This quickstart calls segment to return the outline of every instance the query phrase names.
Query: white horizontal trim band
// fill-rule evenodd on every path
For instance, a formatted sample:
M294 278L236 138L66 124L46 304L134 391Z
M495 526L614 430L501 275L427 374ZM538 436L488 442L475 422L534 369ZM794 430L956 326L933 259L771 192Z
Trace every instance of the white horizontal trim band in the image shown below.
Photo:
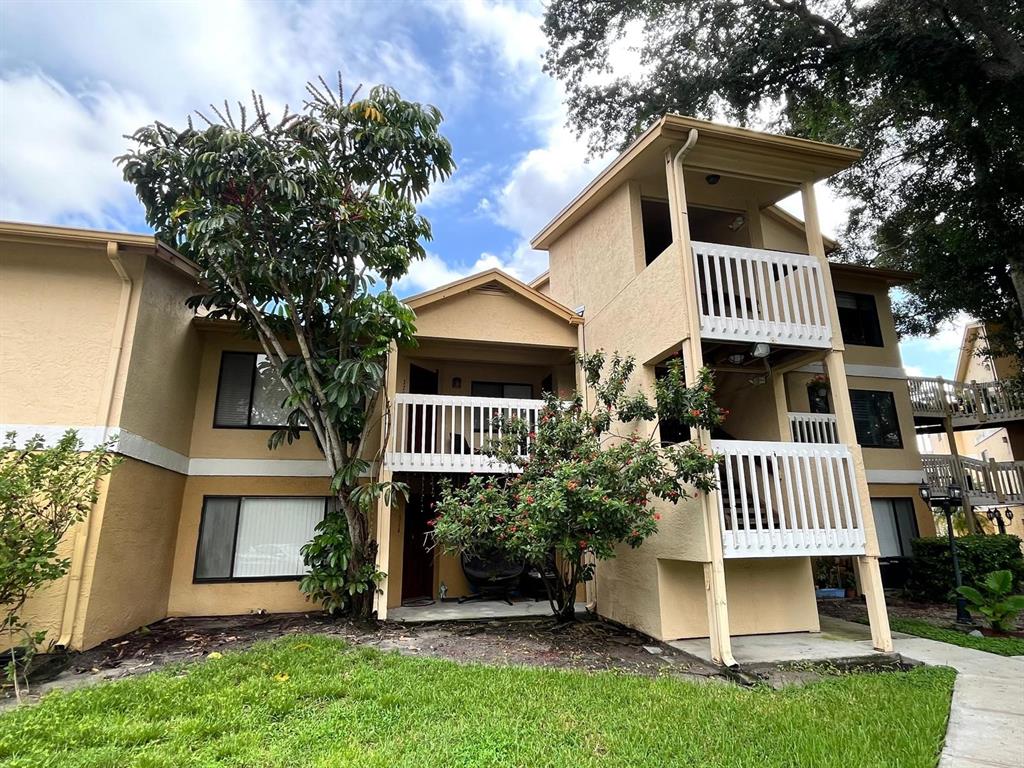
M906 379L907 375L905 370L901 367L847 364L845 368L847 375L872 378ZM824 366L820 363L811 363L795 370L799 372L820 374L824 372Z
M117 438L114 449L116 453L181 474L191 476L255 476L292 477L330 477L326 460L239 459L233 458L191 458L127 430L103 426L67 425L0 424L2 434L12 431L17 432L17 444L22 447L28 437L42 435L45 445L55 444L69 428L76 430L85 450L91 450L113 436Z
M920 484L923 480L924 475L923 470L866 470L866 479L868 483L909 484Z

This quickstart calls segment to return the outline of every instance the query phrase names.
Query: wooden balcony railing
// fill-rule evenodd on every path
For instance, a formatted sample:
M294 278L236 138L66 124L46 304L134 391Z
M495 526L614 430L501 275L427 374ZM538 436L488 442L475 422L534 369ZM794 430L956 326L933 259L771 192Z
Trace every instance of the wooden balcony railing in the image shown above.
M698 285L701 337L714 340L767 343L820 348L831 348L832 333L828 298L821 266L817 259L808 255L699 242L692 244Z
M722 529L724 555L728 558L755 558L862 554L866 551L863 520L852 457L846 445L716 440L711 442L714 450L724 455L724 460L717 469L719 488L719 516Z
M941 418L950 417L954 427L996 422L1024 419L1024 394L1004 385L1002 381L980 382L947 381L941 378L908 377L908 385L914 416L922 418Z
M390 434L385 459L386 466L395 471L440 472L498 472L517 471L517 467L501 465L481 450L499 435L498 424L500 416L521 418L534 424L545 401L530 399L510 399L397 393L394 399ZM527 446L524 442L522 454L526 456Z
M814 443L839 444L837 420L835 414L820 414L788 412L793 441L800 443Z
M926 454L921 457L927 483L937 491L943 490L954 481L961 486L965 498L969 506L984 506L1000 504L1024 504L1024 461L996 462L958 456L933 454Z

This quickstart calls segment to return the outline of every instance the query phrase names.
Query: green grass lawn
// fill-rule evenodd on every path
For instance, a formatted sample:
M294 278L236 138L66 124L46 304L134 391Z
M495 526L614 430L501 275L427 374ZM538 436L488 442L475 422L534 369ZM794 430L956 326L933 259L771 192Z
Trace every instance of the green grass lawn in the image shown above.
M1024 655L1024 639L1012 637L976 637L957 630L940 627L923 620L892 617L889 622L892 630L943 642L1005 656Z
M908 672L847 675L784 690L744 689L718 682L695 684L665 677L654 679L616 674L468 665L349 648L330 638L311 636L285 639L196 664L176 667L138 678L45 697L37 706L19 708L0 717L0 765L17 766L361 766L502 766L697 766L934 767L945 729L954 672L939 667Z

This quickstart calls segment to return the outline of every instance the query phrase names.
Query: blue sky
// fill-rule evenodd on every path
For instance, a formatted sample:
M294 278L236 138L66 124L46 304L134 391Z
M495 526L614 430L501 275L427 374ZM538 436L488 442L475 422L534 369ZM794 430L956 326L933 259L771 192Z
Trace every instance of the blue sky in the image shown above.
M273 105L300 105L305 81L322 75L331 82L339 69L348 85L389 83L407 98L436 104L445 115L444 132L452 142L459 169L451 180L433 191L423 207L435 230L427 261L417 263L401 287L406 294L423 290L487 267L500 267L527 281L546 267L546 255L529 250L528 239L599 171L608 158L589 158L583 145L566 129L562 89L542 71L541 3L434 0L379 2L25 3L8 0L0 5L0 219L147 232L138 203L110 160L127 147L122 135L155 119L179 125L190 111L226 99L245 99L254 87ZM958 327L931 339L907 340L903 345L904 364L915 373L950 376L958 349ZM822 189L821 204L825 229L838 229L846 207ZM637 64L626 42L616 62L624 71Z

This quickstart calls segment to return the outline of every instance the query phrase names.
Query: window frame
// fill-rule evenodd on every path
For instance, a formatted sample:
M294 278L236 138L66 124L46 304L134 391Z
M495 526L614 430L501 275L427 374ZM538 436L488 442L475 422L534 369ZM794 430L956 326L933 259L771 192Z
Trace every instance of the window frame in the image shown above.
M246 499L322 499L324 503L324 517L326 517L332 497L313 494L305 495L283 495L263 494L249 495L227 494L209 494L203 496L200 514L200 521L196 541L192 579L192 584L214 584L300 581L306 575L256 576L199 577L198 572L200 549L207 520L207 501L213 499L233 499L237 501L237 509L232 539L232 547L229 574L234 572L242 503Z
M917 519L917 513L913 498L909 497L873 497L871 501L883 501L888 503L889 511L892 515L896 533L896 541L900 550L900 555L880 555L880 560L890 561L911 559L913 556L912 552L904 552L902 529L900 522L900 517L896 502L905 502L909 506L910 518L913 523L913 534L908 539L920 538L920 529ZM872 516L875 511L872 507Z
M882 332L877 299L874 294L855 291L841 290L836 290L835 294L837 314L844 343L854 346L860 346L876 348L885 348L885 340ZM856 304L855 310L858 315L858 320L862 320L866 310L866 304L870 304L870 310L873 315L873 323L872 334L877 333L877 336L865 333L865 337L877 338L877 343L870 341L851 341L842 330L842 322L838 300L841 295L853 297ZM863 322L858 324L863 328Z
M890 390L856 389L850 389L849 392L851 400L851 409L855 393L862 393L876 395L887 395L891 403L895 421L894 425L898 441L898 445L868 444L861 442L861 436L857 434L857 440L859 445L864 448L880 449L887 450L902 450L905 446L899 421L900 419L899 410L896 402L895 393ZM856 418L854 418L854 425L856 431Z
M524 382L471 380L470 383L470 397L486 397L494 399L533 399L533 394L534 388L532 384ZM526 398L517 397L511 398L502 395L498 397L491 395L477 395L473 393L473 389L479 384L482 384L501 387L503 391L505 387L511 386L530 387L530 397ZM482 414L482 420L477 422L474 409L472 420L472 434L482 434L487 431L490 420L490 414L485 411Z
M264 431L274 431L288 427L287 423L275 425L252 424L252 416L256 382L259 375L258 357L266 354L261 352L222 350L218 371L218 379L213 407L212 424L213 429L251 430ZM249 392L247 416L247 424L243 425L222 424L217 422L217 411L221 393L225 361L228 355L245 355L253 358L252 374L249 385ZM297 428L304 431L308 430L308 426L301 425Z

